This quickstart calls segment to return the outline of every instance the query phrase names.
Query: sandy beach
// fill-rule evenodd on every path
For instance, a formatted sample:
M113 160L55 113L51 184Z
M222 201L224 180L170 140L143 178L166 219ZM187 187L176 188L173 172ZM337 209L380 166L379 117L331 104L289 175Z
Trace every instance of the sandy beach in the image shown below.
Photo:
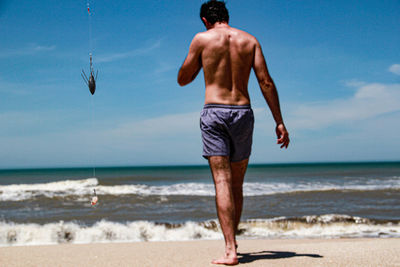
M0 248L0 266L214 266L209 262L214 258L220 256L223 251L223 241L218 240L211 241L155 242L120 243L96 244L66 244L60 245L4 247ZM307 239L263 240L239 240L240 265L249 266L391 266L400 266L400 239L396 238L382 239Z

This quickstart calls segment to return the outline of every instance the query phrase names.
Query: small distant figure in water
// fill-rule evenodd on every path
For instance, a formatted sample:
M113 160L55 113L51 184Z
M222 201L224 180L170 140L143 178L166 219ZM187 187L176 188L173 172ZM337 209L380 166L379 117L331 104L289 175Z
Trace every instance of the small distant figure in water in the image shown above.
M95 189L94 190L94 196L93 196L91 201L91 205L94 206L96 205L98 201L98 197L97 197Z
M251 69L253 69L264 97L271 111L276 124L277 143L286 148L289 144L289 135L283 122L277 91L274 83L269 74L265 60L259 43L255 37L245 32L229 26L229 15L223 1L212 0L203 4L201 8L200 17L208 31L197 34L192 41L188 54L178 74L178 83L183 86L193 81L202 68L204 72L205 86L205 106L201 113L200 124L203 142L203 156L208 159L215 185L217 213L225 241L225 256L211 262L215 264L234 265L238 264L236 235L242 211L243 199L243 182L251 151L254 117L250 104L250 99L247 86Z

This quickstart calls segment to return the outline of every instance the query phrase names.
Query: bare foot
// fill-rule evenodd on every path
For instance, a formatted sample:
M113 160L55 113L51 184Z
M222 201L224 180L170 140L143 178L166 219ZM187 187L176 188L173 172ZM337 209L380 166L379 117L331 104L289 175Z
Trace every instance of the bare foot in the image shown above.
M238 258L236 256L232 257L228 257L226 254L224 257L220 259L214 260L211 262L212 264L229 265L236 265L240 262L238 262Z

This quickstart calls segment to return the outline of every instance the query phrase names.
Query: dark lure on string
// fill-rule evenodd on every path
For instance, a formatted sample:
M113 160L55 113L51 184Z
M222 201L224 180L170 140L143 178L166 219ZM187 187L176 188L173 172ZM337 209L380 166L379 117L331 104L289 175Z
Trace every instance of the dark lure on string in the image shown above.
M92 54L90 54L90 72L89 79L82 68L82 70L81 75L85 82L89 88L90 91L92 95L95 93L96 87L96 82L98 74L98 70L94 76L94 71L92 63Z
M81 76L89 88L90 91L92 95L94 95L96 88L96 83L98 72L99 71L96 71L96 75L94 75L94 70L93 66L92 55L91 50L92 52L92 48L91 23L91 13L90 9L89 0L88 0L87 4L87 8L89 19L89 37L90 55L89 53L90 59L90 70L89 79L88 77L82 68L82 70Z

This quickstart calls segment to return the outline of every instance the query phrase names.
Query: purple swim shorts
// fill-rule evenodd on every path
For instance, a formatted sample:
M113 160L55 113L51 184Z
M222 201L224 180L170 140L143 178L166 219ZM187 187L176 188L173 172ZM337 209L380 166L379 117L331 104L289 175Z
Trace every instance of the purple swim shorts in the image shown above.
M207 159L210 156L229 156L231 162L237 162L249 158L251 153L252 139L254 124L254 115L250 105L233 105L211 104L206 104L201 112L200 121L200 125L203 143L203 157Z

